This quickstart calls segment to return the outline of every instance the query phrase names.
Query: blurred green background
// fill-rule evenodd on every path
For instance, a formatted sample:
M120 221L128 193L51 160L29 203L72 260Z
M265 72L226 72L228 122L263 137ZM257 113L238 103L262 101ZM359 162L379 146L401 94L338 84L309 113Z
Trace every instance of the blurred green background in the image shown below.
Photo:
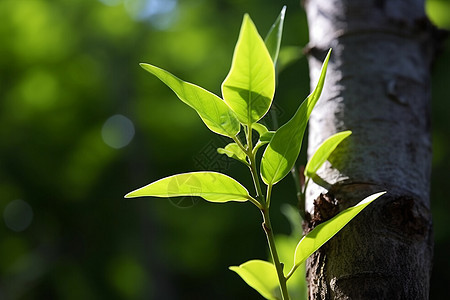
M179 101L167 87L138 66L138 62L148 62L164 68L182 78L220 94L220 84L227 74L243 14L249 12L263 36L268 31L283 5L288 5L283 45L301 48L307 43L307 27L305 15L298 1L246 0L0 0L0 176L0 299L259 299L259 295L227 268L254 258L266 259L267 253L259 212L247 203L213 204L196 200L123 199L124 194L161 177L191 170L213 170L226 172L251 187L251 180L244 167L215 154L216 148L225 145L228 141L209 132L194 111ZM440 299L447 294L447 285L450 280L450 206L446 180L450 167L450 106L448 88L450 73L450 43L446 41L444 50L433 67L433 142L434 148L432 194L436 248L432 287L432 299ZM275 102L280 123L287 121L297 105L310 91L306 58L301 57L281 72ZM274 228L279 233L290 234L289 223L279 210L281 201L295 205L293 180L289 177L274 190ZM450 2L427 1L427 9L434 22L450 30Z

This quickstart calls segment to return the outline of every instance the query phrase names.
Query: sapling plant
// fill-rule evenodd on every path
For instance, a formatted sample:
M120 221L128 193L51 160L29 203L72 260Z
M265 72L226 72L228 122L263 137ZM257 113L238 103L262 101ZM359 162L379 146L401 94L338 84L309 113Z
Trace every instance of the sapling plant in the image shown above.
M250 202L261 212L263 227L271 256L271 261L253 260L229 268L238 274L246 283L257 291L266 299L290 299L287 286L287 282L302 263L315 251L330 239L363 209L383 193L378 193L368 197L356 205L343 211L331 219L317 226L300 240L293 254L294 260L293 266L286 266L279 259L270 217L273 187L291 171L299 155L303 138L309 117L322 92L331 49L325 58L316 87L302 103L289 121L276 130L269 130L261 121L271 107L275 91L277 57L279 53L285 12L284 7L265 39L260 36L249 15L244 16L229 72L222 84L222 98L196 85L183 81L165 70L143 62L140 66L158 78L176 93L179 99L194 109L208 128L215 133L230 138L230 143L223 148L219 148L218 152L238 161L247 167L253 180L252 192L230 176L212 171L202 171L179 174L161 179L129 193L124 197L129 198L146 196L157 197L197 196L211 202L222 203L231 201ZM304 173L306 180L299 192L300 205L304 207L305 192L309 181L315 179L316 173L337 146L350 135L351 131L344 131L336 134L324 141L307 163ZM264 149L262 156L257 156L257 151Z

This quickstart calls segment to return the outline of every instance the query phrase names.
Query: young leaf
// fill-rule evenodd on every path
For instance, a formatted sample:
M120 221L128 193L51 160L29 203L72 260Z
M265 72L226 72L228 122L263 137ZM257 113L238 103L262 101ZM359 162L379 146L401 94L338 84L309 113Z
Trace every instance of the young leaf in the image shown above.
M263 143L269 143L275 134L275 131L267 131L267 132L260 136L260 141Z
M259 135L259 140L255 146L253 150L253 153L256 154L259 148L268 143L269 143L275 132L274 131L270 131L262 124L258 123L254 123L251 128L257 131Z
M225 154L229 157L240 161L248 165L248 163L246 160L247 155L246 155L238 145L239 144L233 143L231 143L227 145L226 144L225 148L218 148L217 151L220 154Z
M174 91L178 98L195 110L209 129L214 132L225 136L232 137L236 136L240 129L240 125L235 115L222 99L210 92L196 85L181 80L172 74L162 69L149 64L141 63L142 68L156 76L170 88Z
M256 130L258 132L259 136L261 136L267 132L268 132L268 130L263 124L259 123L255 123L252 125L252 129Z
M270 107L274 95L275 87L275 72L273 63L269 53L263 41L250 17L246 14L244 17L239 36L235 49L230 70L222 85L222 93L225 101L235 113L240 122L248 126L262 118L266 114Z
M215 172L191 172L170 176L159 180L129 193L124 198L143 197L143 196L162 197L193 196L198 196L208 201L221 203L231 201L245 202L250 199L248 191L238 182L234 179L226 175Z
M345 131L333 135L324 141L318 148L312 156L308 162L305 168L304 175L311 178L315 175L317 171L328 158L331 154L342 141L352 133L351 131Z
M265 43L274 64L275 65L277 61L278 56L281 43L282 34L286 8L284 5L278 17L272 26L267 35L265 39Z
M313 253L330 239L338 232L360 212L371 203L386 192L380 192L367 197L356 205L341 212L331 219L319 225L308 234L301 239L296 248L294 258L294 266L290 273L294 272L297 267L302 263Z
M250 286L260 293L264 298L269 299L277 299L275 295L278 289L278 280L276 268L273 264L266 261L258 260L252 260L238 266L234 266L230 267L230 270L234 271Z
M292 168L296 161L300 151L303 137L310 114L318 100L322 91L327 67L331 52L331 48L324 61L318 83L314 90L300 106L293 117L285 124L276 131L265 151L262 158L261 165L261 175L263 180L267 185L271 185L275 184L287 175Z

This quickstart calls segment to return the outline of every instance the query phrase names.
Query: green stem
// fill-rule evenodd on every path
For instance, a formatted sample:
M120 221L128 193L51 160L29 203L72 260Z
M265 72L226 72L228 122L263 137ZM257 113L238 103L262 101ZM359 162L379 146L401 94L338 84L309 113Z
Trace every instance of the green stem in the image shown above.
M246 133L247 141L248 149L250 153L251 153L253 149L252 132L252 128L250 123L246 128L247 130L247 135Z
M269 249L277 272L279 283L283 300L289 300L289 296L287 288L286 279L283 272L283 267L280 261L276 248L274 236L270 220L269 211L268 207L261 210L264 222L263 223L263 228L266 234L267 240L269 245Z
M291 174L294 180L294 184L296 189L297 194L297 198L299 202L301 201L301 197L303 192L300 180L300 176L299 176L297 167L294 164L294 166L291 170Z
M257 200L250 196L250 197L247 199L261 210L264 209L261 203Z
M266 201L266 207L268 208L270 207L271 197L272 189L273 185L271 184L269 184L267 188Z
M264 196L262 193L262 191L258 174L256 167L255 155L253 152L252 131L251 125L247 127L247 144L248 146L246 154L247 154L249 161L249 166L252 177L254 183L257 196L257 200L258 198L262 204L264 201Z
M263 217L263 228L266 235L269 246L269 249L276 269L283 300L289 300L289 296L287 288L286 279L283 272L283 266L280 261L276 248L274 236L270 219L269 213L272 185L268 185L267 190L266 201L263 196L260 181L256 168L255 153L253 153L252 136L252 127L248 125L246 134L247 138L247 149L244 150L248 156L250 172L251 172L255 187L258 201L252 201L255 205L259 207ZM240 147L243 148L241 143Z
M244 153L247 153L247 150L242 143L238 137L239 136L236 136L232 138L233 140L241 149L242 151L243 149Z
M250 162L249 166L252 177L255 187L257 195L257 199L258 197L263 203L264 199L264 195L262 194L262 190L260 182L256 168L255 156L249 151L248 155Z

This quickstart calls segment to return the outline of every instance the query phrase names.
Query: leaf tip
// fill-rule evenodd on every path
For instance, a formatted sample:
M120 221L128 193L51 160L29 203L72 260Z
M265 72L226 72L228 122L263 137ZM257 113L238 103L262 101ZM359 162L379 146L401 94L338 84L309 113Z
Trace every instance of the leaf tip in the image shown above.
M286 10L287 9L287 5L284 5L282 8L280 15L281 15L281 19L284 19Z
M127 199L141 197L142 195L140 193L142 188L137 188L139 189L136 189L132 191L127 193L127 194L123 197Z
M387 191L381 191L383 192L379 192L374 194L373 195L374 198L378 198L383 195L387 193Z
M149 72L151 72L151 70L153 66L147 63L139 63L139 66L145 70Z
M324 65L326 61L327 64L328 62L332 52L332 48L331 47L328 51L328 52L324 61Z
M341 133L343 137L344 135L344 139L351 135L353 132L350 130L345 130L347 131L342 131Z
M134 196L134 191L128 193L123 197L126 199L133 198L137 196Z
M377 199L381 196L387 193L387 191L383 191L371 195L362 200L361 202L357 204L357 206L366 204L372 202Z
M229 266L228 269L234 272L236 272L236 270L240 267L236 266Z
M253 21L248 13L245 13L244 16L242 24L242 27L245 27L250 25L251 26L255 28L256 28L256 27Z

